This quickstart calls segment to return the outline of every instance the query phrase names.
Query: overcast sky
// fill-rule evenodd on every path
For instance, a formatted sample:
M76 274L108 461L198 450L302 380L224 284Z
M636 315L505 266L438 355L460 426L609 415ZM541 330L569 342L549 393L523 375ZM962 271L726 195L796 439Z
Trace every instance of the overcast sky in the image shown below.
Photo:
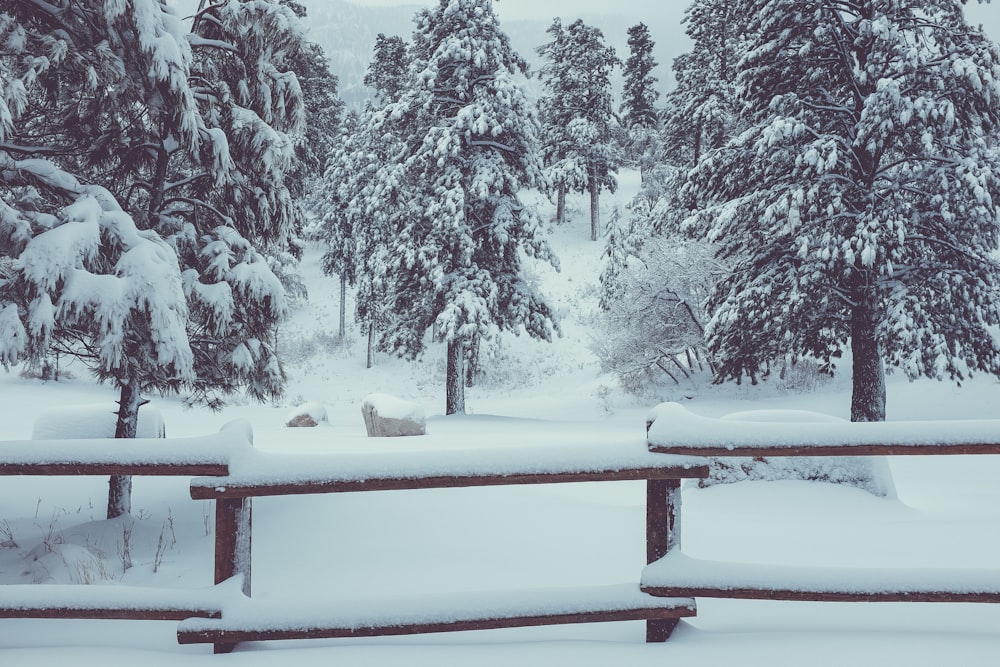
M609 13L609 8L615 4L608 0L494 0L495 9L500 18L510 20L524 18L542 19L547 20L557 16L569 16L586 13ZM994 40L1000 41L1000 1L995 0L992 4L981 4L976 0L969 0L966 11L971 23L982 23ZM683 16L684 9L690 4L690 0L619 0L623 7L628 6L628 14L642 14L648 12L657 12L677 15L678 23ZM347 0L355 4L391 6L404 4L427 5L435 4L436 0ZM304 0L307 6L312 2L323 0Z
M614 13L611 8L615 6L614 0L494 0L494 8L501 20L538 19L548 21L559 15L567 22L582 14ZM641 17L656 14L660 16L676 16L677 34L664 36L653 36L660 47L669 47L664 50L670 54L670 59L687 51L690 45L681 26L685 8L689 5L691 0L618 0L619 7L626 8L629 15ZM975 0L969 0L965 10L970 23L983 25L987 33L995 40L1000 41L1000 0L996 0L991 4L982 4ZM430 6L438 0L346 0L355 4L391 6L404 4ZM307 5L325 0L300 0Z
M558 15L568 22L583 14L614 13L611 8L615 6L614 0L494 0L494 7L502 22L523 19L539 19L547 22ZM674 57L687 51L691 47L681 24L685 9L692 0L618 0L618 7L625 9L628 15L639 17L656 15L673 20L677 27L676 33L666 35L653 35L661 54L665 54L668 58L659 58L668 65ZM981 4L975 0L969 0L965 10L970 23L983 25L990 36L1000 42L1000 0L996 0L991 4ZM379 5L383 6L416 5L430 6L439 0L346 0L361 5ZM197 5L197 0L172 0L178 7L189 11ZM324 4L327 0L299 0L308 7Z

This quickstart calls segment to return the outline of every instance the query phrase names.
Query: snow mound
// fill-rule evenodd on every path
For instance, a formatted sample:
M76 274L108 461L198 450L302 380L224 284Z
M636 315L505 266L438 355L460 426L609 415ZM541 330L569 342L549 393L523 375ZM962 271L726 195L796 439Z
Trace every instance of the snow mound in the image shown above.
M58 440L92 438L115 438L118 406L114 403L94 403L51 407L42 411L34 421L31 440ZM136 438L165 438L165 425L163 415L157 408L147 405L139 409Z

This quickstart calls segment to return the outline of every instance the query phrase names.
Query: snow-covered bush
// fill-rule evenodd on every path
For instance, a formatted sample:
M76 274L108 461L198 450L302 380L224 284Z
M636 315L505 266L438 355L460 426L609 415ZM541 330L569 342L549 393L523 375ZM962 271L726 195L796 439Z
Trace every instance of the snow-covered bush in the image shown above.
M635 252L617 260L614 256L604 276L603 312L599 322L601 330L594 347L605 368L618 378L623 387L631 391L639 391L648 385L668 378L674 384L712 381L712 368L704 347L703 324L706 318L701 305L714 283L718 270L710 245L654 236L646 240ZM617 242L613 237L608 243L612 246Z

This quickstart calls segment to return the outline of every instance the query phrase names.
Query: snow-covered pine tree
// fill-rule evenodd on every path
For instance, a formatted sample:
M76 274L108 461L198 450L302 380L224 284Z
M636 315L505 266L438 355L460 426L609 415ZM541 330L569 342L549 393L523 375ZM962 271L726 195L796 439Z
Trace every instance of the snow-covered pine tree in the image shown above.
M399 100L407 84L409 59L405 41L398 35L387 36L383 33L378 33L373 51L373 56L362 82L375 91L374 105L380 107Z
M848 345L853 354L852 421L885 419L884 363L911 376L960 379L977 370L1000 374L1000 346L991 328L1000 323L997 208L1000 128L1000 48L964 20L960 0L853 0L758 0L748 4L750 49L739 65L739 86L749 128L718 150L704 154L687 187L702 209L688 219L686 227L719 243L721 257L735 269L711 298L714 314L706 333L720 363L720 378L763 372L771 361L811 357L830 367Z
M655 104L660 94L654 87L657 81L652 72L658 64L652 54L654 44L648 27L642 22L628 28L628 39L629 55L625 62L623 70L623 100L621 108L626 126L630 128L635 127L654 128L658 122Z
M426 333L432 326L447 345L446 413L464 412L464 360L467 344L478 337L489 338L505 328L549 340L554 330L553 314L538 293L522 278L521 253L555 263L555 258L540 232L541 222L534 209L520 201L518 194L523 188L546 186L539 152L537 119L515 75L526 70L525 62L514 53L489 0L441 0L436 6L418 12L413 38L411 74L400 101L379 114L375 123L405 138L404 151L380 170L371 188L391 233L387 258L376 279L387 284L393 317L383 338L384 346L410 356L422 352Z
M195 57L190 73L203 121L202 161L195 173L182 181L191 190L177 193L160 219L163 234L177 249L182 262L191 312L192 341L198 361L197 398L217 405L217 393L244 388L253 398L262 399L279 395L285 378L276 353L275 330L287 309L285 288L272 269L272 259L283 256L301 228L302 207L291 195L288 182L295 165L295 149L305 130L306 115L301 88L293 69L304 48L304 27L290 7L266 0L206 0L197 15L190 40Z
M590 198L591 239L596 242L600 225L599 200L601 189L614 190L618 184L614 176L619 160L612 138L612 126L615 120L612 102L610 74L619 62L612 47L606 46L601 31L578 20L564 28L557 18L548 30L553 40L539 48L539 53L547 61L539 73L547 91L538 104L544 125L543 141L548 174L557 191L557 222L563 222L566 191L588 191Z
M1 286L0 356L5 364L42 356L53 348L82 358L101 380L113 382L121 394L115 437L134 438L142 392L176 390L194 380L194 360L185 329L188 314L179 266L172 248L153 231L139 227L109 189L82 183L75 173L92 177L99 173L112 187L121 185L130 169L144 169L149 124L170 132L174 145L191 147L198 129L186 78L187 52L180 21L159 0L136 0L130 4L93 2L20 3L0 14L0 43L4 43L0 80L4 92L0 106L0 189L4 195L0 219L0 244L6 276ZM107 516L117 516L130 510L130 479L126 476L111 477Z
M705 152L721 146L739 131L740 101L736 88L737 67L746 50L746 26L751 10L745 3L734 3L723 0L696 0L685 12L686 32L694 44L691 50L675 59L673 67L677 85L667 96L667 107L664 114L664 144L668 162L687 169L697 163Z
M316 235L326 247L322 267L327 275L337 274L340 280L340 336L346 327L346 286L356 284L356 317L367 333L367 367L371 368L374 362L375 332L385 324L385 284L376 278L381 272L389 239L384 216L379 213L384 205L379 192L372 189L373 180L380 166L398 158L404 147L394 132L383 129L373 130L373 120L376 110L399 101L408 75L408 58L406 45L401 38L378 35L364 83L375 91L375 98L364 110L350 114L343 127L335 150L330 154L317 204L321 219Z
M584 191L587 183L585 165L576 153L567 130L569 122L573 117L572 110L564 104L570 83L570 65L566 31L559 18L555 18L547 30L552 40L536 49L545 61L538 74L545 87L545 94L537 101L540 120L543 157L547 175L555 191L556 203L556 224L563 225L566 221L566 197L568 192Z
M296 157L286 179L293 198L298 200L307 199L322 176L328 157L334 149L340 129L340 123L345 103L338 97L338 78L330 70L327 56L320 44L305 40L296 56L288 63L299 82L306 119L305 130L296 136Z
M638 165L642 181L656 162L656 153L660 150L657 130L660 124L659 113L655 106L660 94L655 88L657 80L651 73L658 64L652 54L654 44L648 27L642 22L628 28L629 56L624 64L623 75L623 101L621 107L624 136L624 157L629 156L630 163Z

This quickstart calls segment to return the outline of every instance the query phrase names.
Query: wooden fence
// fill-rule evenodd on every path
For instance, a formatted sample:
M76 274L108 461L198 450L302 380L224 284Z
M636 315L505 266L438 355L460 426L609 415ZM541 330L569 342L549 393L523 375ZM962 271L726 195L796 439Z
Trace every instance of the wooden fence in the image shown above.
M446 454L285 456L254 450L248 424L232 424L213 437L121 442L112 440L0 442L0 475L96 475L119 474L192 476L191 498L215 501L215 588L198 592L122 587L89 587L85 593L47 586L0 586L0 617L41 618L111 618L179 620L179 643L213 643L216 652L229 652L238 642L281 639L378 636L571 623L646 620L648 642L666 641L680 618L696 615L694 597L749 598L784 600L1000 602L1000 570L933 570L879 569L781 568L779 576L765 566L707 562L689 558L680 549L681 479L708 476L708 456L806 456L948 454L1000 454L1000 422L947 422L946 426L890 425L772 424L750 428L695 417L679 406L668 404L658 409L650 420L648 442L575 450L545 446L520 447L532 455L513 460L506 450L473 449ZM323 613L296 614L295 603L251 599L252 498L265 496L626 480L646 480L647 565L636 585L498 593L496 601L484 603L480 596L457 596L430 604L418 599L376 612L332 609ZM244 596L231 594L237 586Z
M98 618L182 620L177 633L179 643L212 643L216 652L229 652L238 642L283 639L378 636L576 623L646 620L648 641L665 641L680 618L695 615L694 599L648 595L636 584L497 593L496 600L457 595L429 607L419 600L394 605L380 613L363 615L340 609L309 617L295 616L294 603L251 600L252 498L267 496L486 486L646 480L647 484L647 550L649 563L667 554L672 538L673 504L679 501L680 479L705 477L708 468L704 459L651 453L640 440L627 447L613 446L582 449L518 446L530 455L512 459L509 450L477 448L429 458L424 454L285 456L252 449L252 437L247 426L230 425L216 436L177 440L119 440L33 441L0 443L0 475L96 475L119 474L192 476L191 498L215 501L215 583L220 587L238 585L246 598L237 602L225 591L165 591L158 599L156 589L90 587L84 592L66 587L20 585L0 587L0 617L41 618Z

